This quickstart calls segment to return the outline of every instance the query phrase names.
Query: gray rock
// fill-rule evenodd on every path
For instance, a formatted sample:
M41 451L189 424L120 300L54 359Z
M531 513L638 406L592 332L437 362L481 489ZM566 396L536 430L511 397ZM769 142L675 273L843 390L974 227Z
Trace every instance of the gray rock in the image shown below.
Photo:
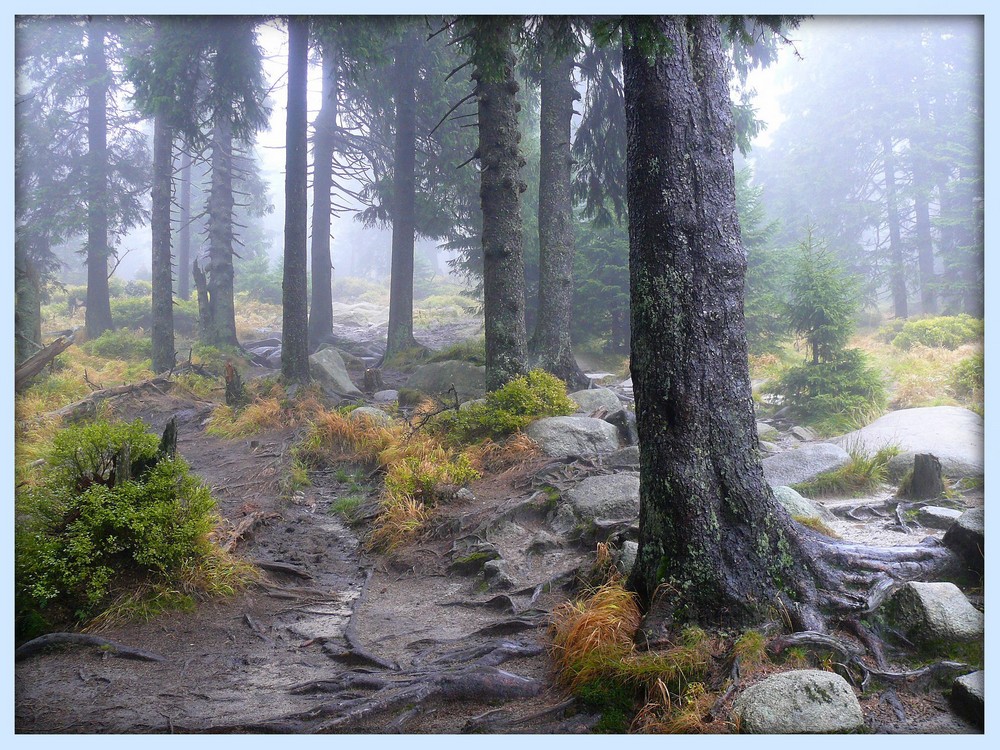
M359 420L364 419L369 421L376 426L383 427L391 425L393 420L391 416L380 409L364 406L353 410L348 414L348 418L352 420Z
M638 545L637 542L626 540L617 554L615 562L615 566L623 578L627 579L631 572L637 558Z
M632 445L620 449L603 457L602 462L605 467L612 468L630 468L639 469L640 463L639 447L636 445Z
M579 520L572 509L568 504L560 503L548 521L549 526L555 534L568 535L578 526Z
M607 415L603 419L617 428L621 442L626 445L638 445L638 439L637 423L635 413L627 409L622 408Z
M789 432L797 439L804 442L814 441L818 436L814 431L807 427L801 426L794 426Z
M897 477L900 470L904 472L913 467L913 456L918 453L931 453L940 460L943 473L952 478L984 475L983 418L973 412L960 407L939 406L899 410L885 415L866 427L838 438L834 442L844 447L857 446L872 453L888 445L898 446L903 453L890 461L890 472Z
M310 368L310 373L314 379L327 386L334 392L344 396L357 397L362 395L359 389L354 385L348 373L342 356L335 348L325 348L309 356Z
M984 629L984 615L972 605L958 587L949 582L910 582L895 592L885 605L889 619L905 633L911 641L927 644L958 641L973 641L983 637Z
M639 506L639 473L627 472L618 474L590 476L563 494L563 501L571 506L576 516L584 521L607 522L627 522L635 520L638 516Z
M795 670L774 675L746 689L735 702L734 711L739 723L740 732L750 734L795 734L846 733L860 731L865 725L860 705L850 685L838 674L820 670Z
M761 440L758 444L758 447L761 452L769 456L782 452L779 446L771 442Z
M387 389L385 390L378 391L373 394L373 400L379 404L387 404L396 402L398 399L398 390Z
M766 479L771 486L788 486L807 481L824 472L838 469L851 461L849 454L842 447L829 443L816 443L801 446L763 459L762 463Z
M970 509L963 513L947 531L943 538L944 544L957 553L971 570L980 573L984 572L984 552L985 548L984 531L984 511L982 507Z
M790 487L786 486L773 487L774 496L788 511L792 516L801 517L824 521L834 520L833 514L828 510L817 503L804 497Z
M485 380L485 367L477 366L467 362L453 360L443 362L429 363L420 367L411 375L406 384L408 388L416 389L430 395L445 396L454 383L459 402L483 397L486 391Z
M582 390L569 394L569 398L577 403L580 411L589 414L602 408L611 413L619 410L623 407L620 400L614 392L606 388L594 388Z
M961 511L955 509L936 506L925 506L917 512L916 520L924 527L939 529L948 529L962 515Z
M485 563L482 568L482 576L487 588L491 591L504 591L513 589L515 586L515 582L511 575L507 572L505 560L499 559L494 559Z
M953 684L950 699L952 704L958 713L981 726L984 724L984 671L977 671L957 678Z
M545 454L551 456L580 455L589 455L609 453L618 449L620 444L617 428L601 419L578 417L550 417L537 420L529 425L526 431L529 437L537 443Z
M759 440L767 440L778 435L778 429L767 423L758 421L756 423Z

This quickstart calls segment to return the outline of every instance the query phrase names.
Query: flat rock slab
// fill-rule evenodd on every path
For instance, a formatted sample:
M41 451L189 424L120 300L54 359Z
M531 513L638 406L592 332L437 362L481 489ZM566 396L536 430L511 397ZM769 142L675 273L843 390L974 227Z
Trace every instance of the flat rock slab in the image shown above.
M803 445L796 449L786 451L763 459L762 463L766 480L772 487L793 485L813 479L821 473L838 469L850 462L850 455L841 447L831 443L816 443Z
M739 723L740 732L750 734L848 733L860 731L864 726L864 720L858 700L849 684L837 674L820 670L796 670L774 675L746 689L735 702L734 711Z
M526 431L529 437L536 442L544 453L549 456L588 455L611 453L621 447L617 427L603 420L589 417L550 417L537 420L529 425Z
M579 391L569 394L569 398L575 402L579 407L578 411L589 414L603 408L609 413L616 412L622 408L621 401L614 392L606 388L593 388Z
M958 713L981 726L984 724L984 671L977 671L957 678L953 684L950 698L952 704Z
M950 643L957 641L972 641L982 638L984 633L984 614L973 606L958 587L949 582L909 582L897 591L886 603L887 613L891 621L899 627L911 641L927 644Z
M962 511L950 508L935 506L924 506L917 512L917 521L923 526L937 529L946 530L961 517Z
M950 406L938 406L895 411L883 416L864 428L837 438L833 442L844 447L856 446L871 453L890 445L898 446L903 453L893 459L893 466L912 468L913 456L919 453L930 453L940 460L943 473L952 478L984 475L984 425L982 417L968 409Z
M585 520L614 522L631 521L638 518L639 506L639 474L631 472L617 474L592 476L585 479L564 494L562 499L571 505L576 516Z

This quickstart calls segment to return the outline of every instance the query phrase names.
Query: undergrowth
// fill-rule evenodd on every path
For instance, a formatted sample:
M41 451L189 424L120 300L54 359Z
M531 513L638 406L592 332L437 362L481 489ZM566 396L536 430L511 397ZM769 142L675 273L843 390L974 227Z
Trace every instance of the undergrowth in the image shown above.
M241 439L266 432L301 426L311 422L324 412L321 388L315 384L299 390L294 399L289 399L283 386L271 378L258 378L249 382L245 385L248 404L238 409L221 403L213 412L206 430L210 434L229 439Z
M901 451L897 445L886 445L872 454L858 445L851 445L846 448L850 458L849 463L838 469L822 473L811 480L793 485L794 489L804 496L812 498L828 496L862 496L880 487L887 479L889 461Z

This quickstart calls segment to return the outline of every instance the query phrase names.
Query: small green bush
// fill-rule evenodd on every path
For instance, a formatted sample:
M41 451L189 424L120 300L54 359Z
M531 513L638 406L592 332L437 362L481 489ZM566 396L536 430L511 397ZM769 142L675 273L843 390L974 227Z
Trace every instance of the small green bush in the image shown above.
M86 342L81 347L86 352L93 355L110 359L131 360L142 360L151 358L152 345L149 336L141 332L137 332L126 328L106 331L97 338Z
M917 345L946 348L952 350L966 343L973 343L981 340L984 334L984 324L982 320L965 314L954 316L946 316L907 321L892 341L894 346L903 350L908 350Z
M122 296L111 299L111 305L112 321L115 328L125 328L150 330L152 322L152 308L151 297L128 297Z
M951 388L957 397L977 402L982 402L984 395L984 354L980 352L960 361L953 369L951 376Z
M487 395L484 403L477 403L467 408L447 413L438 418L437 427L456 442L467 443L489 438L500 438L521 430L538 417L569 415L575 412L577 406L566 394L565 384L558 378L541 370L534 370L526 375L515 379Z
M782 396L798 418L832 432L859 426L884 409L887 399L885 385L880 373L870 365L864 353L857 349L842 350L839 358L814 364L806 363L788 369L769 390Z
M124 282L123 291L123 295L129 297L150 297L152 293L152 285L150 281L139 279L135 279Z
M16 548L16 593L19 624L51 616L86 621L108 603L114 588L150 579L164 581L179 576L183 568L204 559L211 550L207 535L215 523L214 502L207 488L191 473L183 460L160 453L158 437L147 433L141 419L131 423L96 422L85 426L66 428L56 435L38 483L24 490L18 497ZM127 461L129 478L121 479Z

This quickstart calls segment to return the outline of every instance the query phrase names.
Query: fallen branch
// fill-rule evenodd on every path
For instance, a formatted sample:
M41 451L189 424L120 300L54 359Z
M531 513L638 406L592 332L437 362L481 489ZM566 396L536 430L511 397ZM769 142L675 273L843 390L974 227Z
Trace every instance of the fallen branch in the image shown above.
M15 369L15 392L20 392L26 388L34 377L41 373L44 367L73 343L73 335L71 334L67 337L61 336L24 361L20 366Z
M165 658L157 654L137 648L132 648L98 636L88 634L64 632L58 632L41 636L25 643L15 650L15 661L19 661L37 654L51 647L63 645L78 645L97 646L106 654L118 657L142 661L157 662L164 662Z

